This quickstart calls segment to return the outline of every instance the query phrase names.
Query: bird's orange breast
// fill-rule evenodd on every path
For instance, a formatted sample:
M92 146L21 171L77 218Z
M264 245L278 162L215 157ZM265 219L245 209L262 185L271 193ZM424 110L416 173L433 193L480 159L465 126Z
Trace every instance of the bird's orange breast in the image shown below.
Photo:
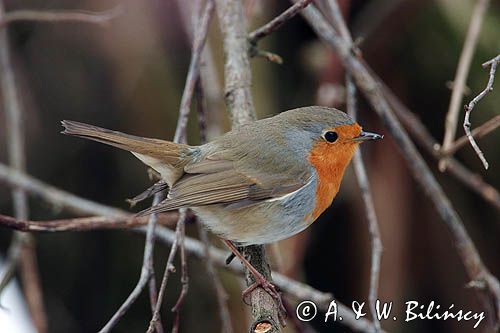
M335 130L339 135L339 142L334 144L329 143L325 141L319 141L314 145L308 158L309 161L316 170L318 177L318 181L316 191L316 204L312 214L313 220L316 220L321 214L325 210L330 206L338 191L346 168L352 158L358 144L353 143L341 142L342 138L348 138L348 140L359 135L361 129L359 125L354 124L337 127Z

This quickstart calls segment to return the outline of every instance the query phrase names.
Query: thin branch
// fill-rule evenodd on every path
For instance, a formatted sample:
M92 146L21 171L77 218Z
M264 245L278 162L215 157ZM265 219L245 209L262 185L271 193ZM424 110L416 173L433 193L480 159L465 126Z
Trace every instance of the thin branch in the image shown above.
M450 231L453 237L454 243L470 280L478 282L485 287L478 293L482 298L484 308L494 316L490 326L496 327L500 321L500 285L497 280L484 265L476 248L469 236L460 218L453 207L406 132L395 116L379 83L371 74L371 72L359 56L353 55L351 48L328 23L314 6L310 6L301 12L315 32L334 49L346 68L354 78L358 86L393 136L399 147L415 180L419 183L427 196L431 199L443 221Z
M374 206L365 166L363 162L361 150L359 148L354 157L353 164L357 180L361 191L367 217L372 249L371 258L370 281L368 300L372 318L376 332L381 332L381 327L378 318L375 306L377 300L380 272L380 266L382 251L382 244L380 236L379 226ZM333 23L335 27L347 44L353 45L352 37L343 17L337 1L335 0L327 0L326 4ZM357 104L356 99L357 89L350 74L346 74L346 91L347 95L346 100L347 112L353 119L357 119Z
M224 69L225 77L225 102L232 118L233 127L253 121L256 117L251 92L251 73L249 60L248 43L244 12L241 1L233 0L216 0L216 6L220 29L222 33L225 59ZM253 331L258 323L268 323L270 327L268 333L281 331L279 316L280 307L271 296L263 288L257 287L250 294L253 322L250 326ZM242 253L254 268L262 274L268 281L272 281L270 267L266 257L264 246L248 246L240 249ZM247 269L247 285L249 286L254 282L252 274Z
M200 74L200 67L203 49L208 33L209 24L213 14L214 6L213 0L207 0L199 26L196 29L194 36L192 51L190 64L182 97L179 113L179 117L176 130L176 134L174 138L174 142L186 142L186 129L188 117L196 83Z
M221 331L225 333L231 333L233 332L229 310L227 304L228 296L215 270L213 260L210 251L211 246L208 238L208 234L206 229L198 220L198 230L200 239L203 245L204 252L205 256L204 260L209 279L213 282L219 308L221 324Z
M39 332L44 333L48 331L46 315L43 300L43 295L40 282L36 257L36 244L33 235L15 233L14 237L8 251L9 254L0 278L1 291L9 282L13 276L17 266L20 264L20 271L29 310L36 328ZM9 163L14 169L24 172L26 168L24 119L22 117L21 99L16 86L16 80L11 58L7 29L0 29L0 62L2 105L6 118L7 146ZM14 217L21 219L27 219L29 214L28 200L25 191L21 189L13 189L12 194ZM0 21L6 17L3 1L0 0Z
M376 78L380 84L387 99L396 115L404 125L409 132L424 149L437 160L442 157L439 150L439 144L432 136L425 126L421 123L420 119L405 106L390 89L381 82L380 79ZM455 159L450 157L448 161L447 171L470 189L482 197L487 202L491 204L498 210L500 210L500 193L492 186L484 181L481 176L470 171Z
M442 149L447 150L455 139L457 124L466 82L473 56L476 46L484 16L491 0L478 0L472 13L467 34L465 40L463 48L460 56L456 74L453 83L453 89L449 107L445 122L445 131ZM446 158L439 161L439 169L443 172L446 168Z
M227 304L228 296L215 270L212 259L210 255L210 244L206 229L197 218L196 222L198 229L199 237L203 244L205 249L205 257L204 261L209 279L212 281L215 291L218 304L221 323L221 331L225 333L231 333L233 332L229 310ZM201 67L199 76L195 86L196 108L199 128L200 144L206 143L207 139L207 102L205 98L205 88L202 82L206 78L208 72L215 72L208 43L204 43L206 44L202 52L202 64L204 64L205 70ZM184 27L190 36L191 41L193 38L193 32L199 24L199 18L203 15L198 12L202 10L201 5L202 1L197 1L195 10L189 10L189 3L179 0L178 4L183 15L183 21ZM221 91L217 78L211 76L209 87L213 90ZM209 92L207 97L211 97Z
M148 217L144 216L139 217L133 216L95 216L79 218L62 219L46 221L21 220L8 216L0 214L0 227L26 232L49 232L82 231L102 230L125 229L140 227L148 225ZM175 212L164 213L158 214L158 224L169 227L174 226L177 221L179 214Z
M498 115L472 130L471 134L474 139L479 139L487 135L492 132L500 126L500 115ZM441 155L448 156L453 155L454 153L467 144L469 140L467 135L464 135L458 139L454 142L451 145L446 151L441 151Z
M469 103L465 108L465 114L463 126L465 132L468 139L476 153L482 162L485 169L488 169L488 163L483 153L480 149L477 143L471 133L470 126L471 128L470 117L471 113L477 103L493 90L493 85L495 77L497 66L500 61L500 55L499 55L487 62L483 65L490 66L490 70L489 77L487 85L484 90L480 93L473 99Z
M308 6L313 0L300 0L287 9L283 13L276 17L266 24L250 33L249 34L249 41L255 44L259 40L269 35L274 32L278 29L285 23L292 18L298 14L300 10Z
M380 234L378 220L376 214L373 200L365 166L363 160L361 151L358 149L354 156L353 163L356 176L361 192L365 208L365 211L368 222L369 231L371 242L371 259L370 280L368 302L376 332L380 332L381 328L378 318L375 306L378 298L378 290L380 274L380 267L382 252L383 249ZM347 74L347 110L349 115L355 119L357 114L356 97L356 87L349 74Z
M203 48L208 34L209 25L214 9L214 4L212 0L207 0L203 10L199 25L196 27L193 39L192 55L179 110L179 117L174 138L174 142L186 142L187 132L187 123L193 96L194 90L200 74L200 66ZM174 324L173 331L178 330L179 316L179 311L188 290L188 284L187 265L184 246L184 240L185 230L184 226L186 215L186 211L182 208L175 232L179 238L177 242L172 246L168 260L165 269L158 297L148 329L148 332L153 332L155 325L160 322L159 318L159 314L168 278L178 245L181 249L182 277L181 276L182 288L179 300L174 308L176 311L176 320Z
M187 259L184 242L185 238L185 224L184 222L179 226L181 227L179 245L180 249L181 271L181 292L175 305L171 310L174 314L174 325L172 329L172 333L179 333L180 317L180 310L184 303L189 287L189 280L187 264Z
M165 268L158 296L158 300L155 307L152 318L147 329L147 333L153 333L155 328L155 324L159 319L159 312L161 307L169 276L171 272L175 272L175 268L173 264L174 259L181 240L182 234L182 230L184 227L186 210L182 209L180 212L180 216L177 225L175 233L175 239L172 243L168 259Z
M79 197L68 192L54 187L26 174L10 168L0 162L0 182L3 182L9 186L15 188L20 188L31 194L45 198L46 201L58 208L63 207L72 212L78 215L88 214L88 212L93 212L98 215L122 217L131 215L127 212L117 208L113 208Z
M0 19L0 28L3 28L9 24L15 22L25 21L42 22L78 22L96 24L102 25L107 23L111 20L121 15L125 12L123 5L119 5L108 10L97 12L90 11L58 10L47 11L33 10L16 10L6 13L2 19Z
M320 311L327 311L329 305L333 298L331 294L321 292L305 284L286 277L276 272L273 272L274 282L280 289L296 300L310 300L316 303ZM118 209L92 202L56 188L51 188L51 191L42 191L38 192L28 191L29 182L22 182L18 183L10 182L5 183L11 187L20 187L50 203L55 197L53 193L65 193L73 199L71 200L57 202L61 207L70 210L75 210L74 205L80 202L88 202L79 211L83 214L98 214L101 212L108 212L103 215L109 217L113 217ZM356 320L351 309L341 303L337 302L339 307L339 311L342 315L343 319L340 323L356 331L369 332L373 332L374 328L371 322L363 318ZM243 275L244 271L241 265L233 264L227 267L226 262L227 252L221 250L214 247L210 247L210 256L215 264L220 267L228 268L233 272ZM187 236L185 239L185 246L188 253L200 259L205 260L206 256L204 244ZM172 245L177 240L176 233L162 226L158 226L155 232L157 240L168 245ZM147 234L147 228L143 227L126 229L144 234ZM38 180L27 176L23 176L35 182L42 183ZM128 213L124 213L126 217L130 218L134 215ZM0 163L0 180L2 167Z

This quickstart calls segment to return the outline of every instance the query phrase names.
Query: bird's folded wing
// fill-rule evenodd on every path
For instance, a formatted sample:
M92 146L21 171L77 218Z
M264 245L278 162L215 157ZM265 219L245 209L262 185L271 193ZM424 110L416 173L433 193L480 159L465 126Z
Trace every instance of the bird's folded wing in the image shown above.
M186 173L170 190L168 198L157 205L150 208L139 213L139 215L144 215L178 209L188 207L194 207L217 204L226 204L235 209L257 203L263 200L279 197L295 191L304 186L306 183L299 179L269 183L262 183L257 179L248 177L243 173L235 169L231 161L223 160L208 160L208 159L191 166L185 166Z

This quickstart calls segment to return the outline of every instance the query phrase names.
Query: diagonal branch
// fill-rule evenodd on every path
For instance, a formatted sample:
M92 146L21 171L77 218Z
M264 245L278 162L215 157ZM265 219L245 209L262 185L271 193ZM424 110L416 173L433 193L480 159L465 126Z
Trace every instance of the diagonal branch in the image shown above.
M460 56L456 74L453 83L453 89L449 107L445 123L445 131L442 149L448 150L455 138L457 123L466 82L473 56L476 46L484 16L491 0L478 0L474 8L471 18L468 30L462 51ZM443 172L446 168L446 158L439 161L439 169Z
M309 6L302 13L315 32L334 49L346 68L353 76L358 86L393 136L399 147L415 180L419 183L427 196L431 199L443 221L450 231L456 248L470 280L475 281L484 287L478 291L485 309L491 314L493 319L490 323L492 330L500 323L500 285L497 280L484 265L478 252L473 242L470 238L460 218L452 206L449 200L410 139L408 135L395 116L379 83L371 74L371 72L358 55L354 55L351 48L326 21L315 7Z
M302 9L308 6L313 0L300 0L294 4L289 8L281 14L273 19L269 22L261 27L251 32L248 36L250 43L255 44L259 40L269 35L274 32L278 29L286 22L297 15L300 11Z

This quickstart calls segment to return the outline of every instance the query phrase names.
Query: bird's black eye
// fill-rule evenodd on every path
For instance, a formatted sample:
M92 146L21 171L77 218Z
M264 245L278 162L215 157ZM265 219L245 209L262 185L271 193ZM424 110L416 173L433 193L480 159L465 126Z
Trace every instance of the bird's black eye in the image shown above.
M332 143L336 141L338 138L338 134L336 132L332 131L328 131L324 133L324 139L328 142Z

